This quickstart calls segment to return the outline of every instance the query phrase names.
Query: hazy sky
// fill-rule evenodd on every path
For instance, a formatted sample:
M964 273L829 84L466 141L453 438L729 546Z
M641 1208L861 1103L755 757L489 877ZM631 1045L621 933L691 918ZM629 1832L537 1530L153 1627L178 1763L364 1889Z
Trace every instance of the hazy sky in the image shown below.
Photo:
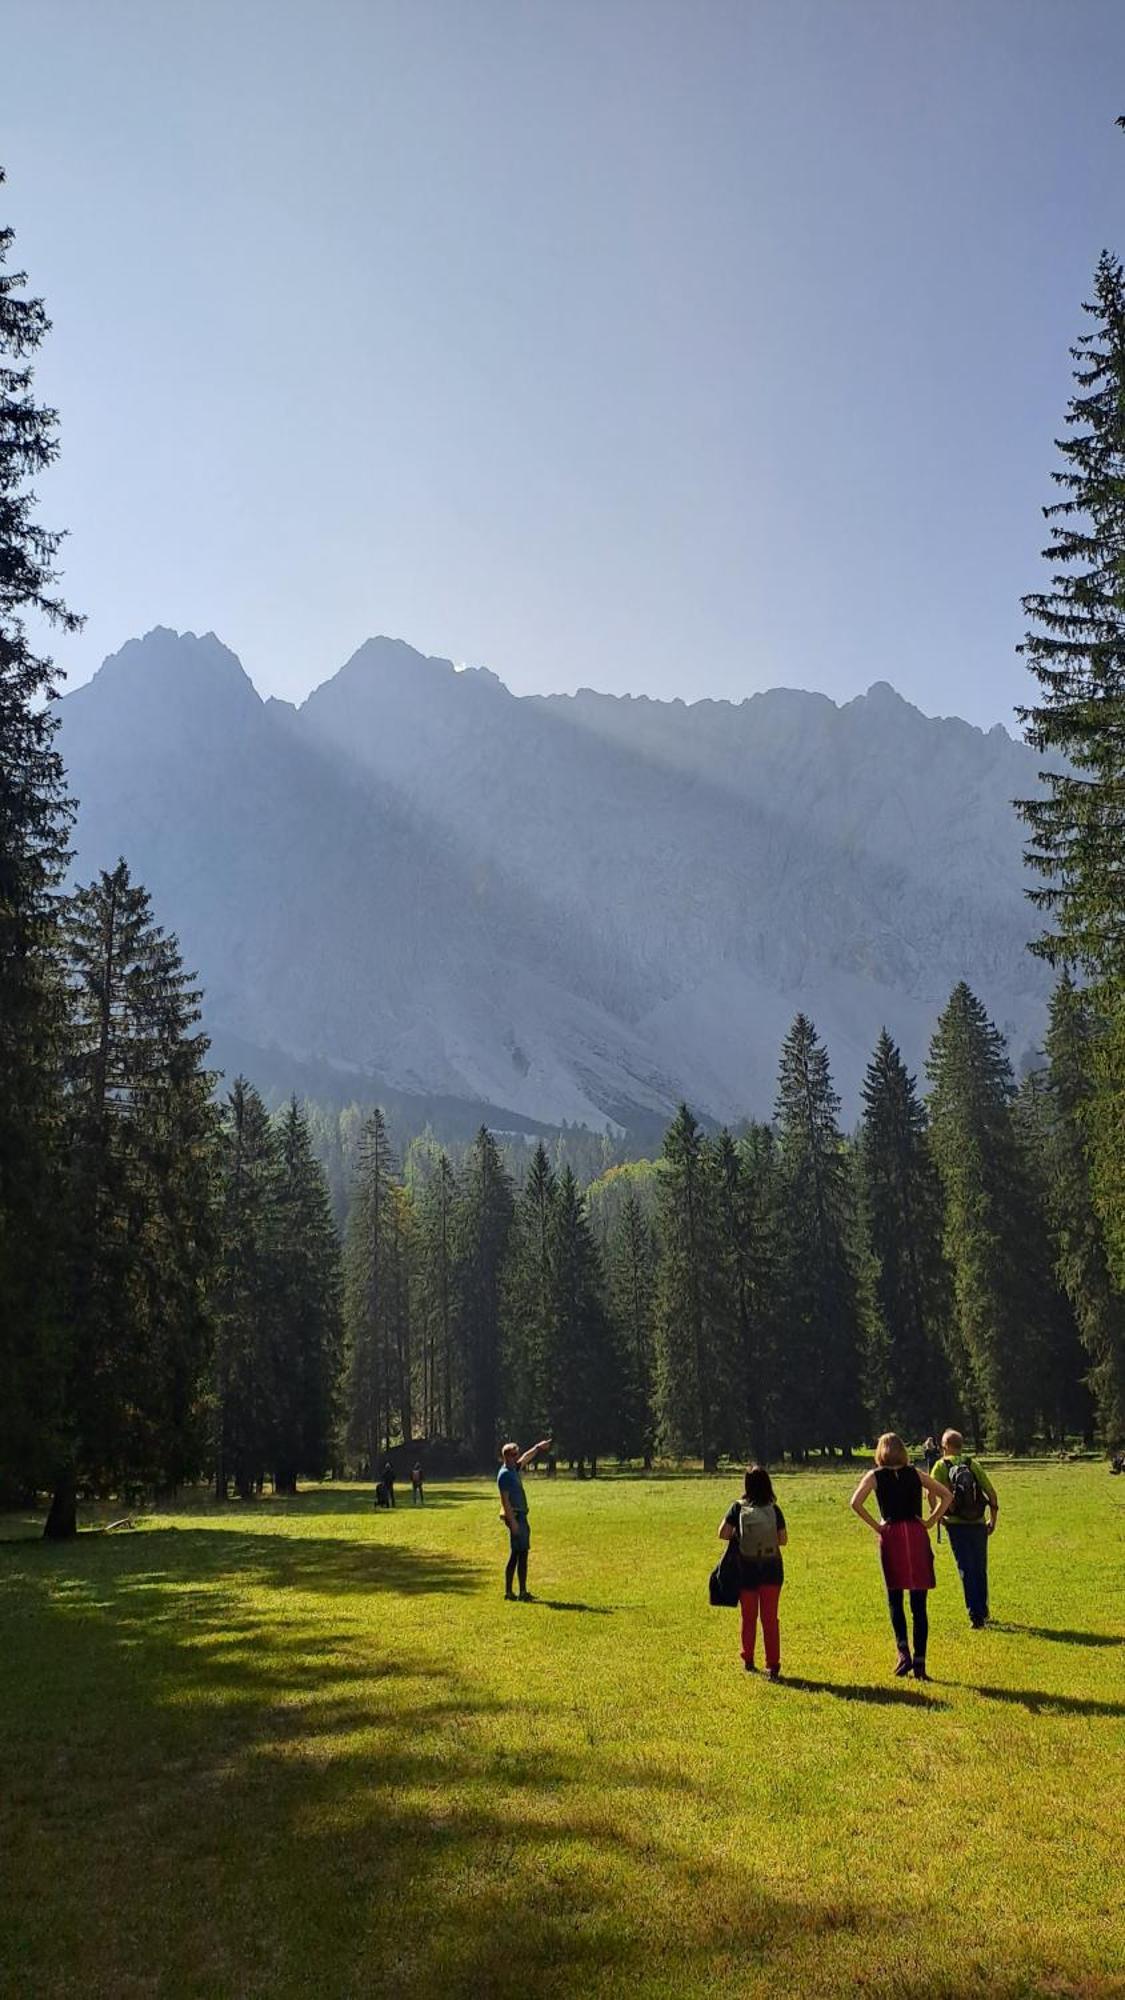
M1041 517L1069 384L1068 350L1101 246L1125 247L1125 6L1115 0L418 0L4 0L3 213L54 322L38 382L62 413L63 460L42 483L43 519L68 528L67 593L89 624L64 651L76 681L128 637L158 623L219 632L264 691L299 697L377 631L495 669L517 692L577 687L736 698L778 682L848 697L885 678L925 708L992 723L1024 694L1018 597L1041 582Z

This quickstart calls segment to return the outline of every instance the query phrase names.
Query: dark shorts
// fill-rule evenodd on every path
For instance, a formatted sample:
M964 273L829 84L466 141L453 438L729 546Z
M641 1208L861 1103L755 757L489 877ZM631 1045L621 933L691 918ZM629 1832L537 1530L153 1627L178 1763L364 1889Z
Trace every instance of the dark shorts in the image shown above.
M526 1517L522 1519L517 1518L516 1530L509 1530L510 1537L511 1553L516 1554L528 1551L530 1547L530 1527L529 1522Z

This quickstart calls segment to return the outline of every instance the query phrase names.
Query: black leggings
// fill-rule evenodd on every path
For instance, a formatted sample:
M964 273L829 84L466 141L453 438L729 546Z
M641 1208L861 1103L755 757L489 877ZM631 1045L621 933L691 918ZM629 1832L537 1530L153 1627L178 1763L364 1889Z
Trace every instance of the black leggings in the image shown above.
M909 1594L913 1632L913 1650L915 1658L925 1658L928 1638L927 1592L923 1590L911 1590ZM888 1590L888 1601L892 1626L900 1648L904 1651L908 1650L907 1626L904 1608L904 1591L899 1590Z
M513 1579L518 1574L520 1593L526 1591L529 1549L525 1548L511 1553L505 1568L505 1581L506 1591L511 1592Z

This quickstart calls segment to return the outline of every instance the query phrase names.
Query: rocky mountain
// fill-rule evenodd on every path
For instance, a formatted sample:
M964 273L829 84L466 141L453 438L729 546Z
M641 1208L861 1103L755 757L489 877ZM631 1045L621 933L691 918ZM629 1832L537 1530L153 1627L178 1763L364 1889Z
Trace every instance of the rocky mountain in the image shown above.
M1013 799L1035 788L1035 759L1003 731L925 717L882 683L840 708L823 696L778 689L737 704L604 696L514 697L493 674L422 656L400 641L372 639L299 707L260 699L236 658L214 637L157 630L127 645L61 704L61 745L80 804L75 871L80 880L124 852L203 980L217 1056L268 1082L352 1098L380 1090L455 1103L503 1124L661 1120L682 1096L713 1118L770 1110L780 1038L800 1007L824 1034L849 1115L874 1038L885 1022L918 1066L938 1011L958 977L967 977L1008 1034L1017 1057L1042 1031L1047 977L1025 949L1032 926Z

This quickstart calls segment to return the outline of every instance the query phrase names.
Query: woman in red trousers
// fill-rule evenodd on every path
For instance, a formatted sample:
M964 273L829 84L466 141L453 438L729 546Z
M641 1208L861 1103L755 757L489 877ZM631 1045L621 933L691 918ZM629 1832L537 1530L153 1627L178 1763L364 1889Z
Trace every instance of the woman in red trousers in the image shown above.
M760 1613L768 1679L780 1679L780 1640L778 1618L778 1602L783 1580L783 1564L780 1552L788 1540L784 1516L776 1502L769 1473L756 1464L745 1471L743 1497L733 1503L719 1526L719 1538L725 1542L738 1539L740 1566L740 1598L742 1622L742 1656L746 1672L755 1672L755 1650L758 1618Z
M851 1498L852 1510L879 1536L881 1560L892 1625L898 1648L896 1678L912 1673L917 1680L927 1680L926 1659L928 1631L927 1593L935 1584L933 1554L929 1533L941 1520L952 1501L952 1494L927 1474L910 1465L905 1444L897 1434L886 1433L877 1441L874 1469L863 1476ZM911 1606L913 1654L908 1640L904 1601L908 1592ZM881 1517L877 1520L867 1511L866 1501L874 1491ZM923 1518L923 1492L930 1494L935 1503L934 1510Z

